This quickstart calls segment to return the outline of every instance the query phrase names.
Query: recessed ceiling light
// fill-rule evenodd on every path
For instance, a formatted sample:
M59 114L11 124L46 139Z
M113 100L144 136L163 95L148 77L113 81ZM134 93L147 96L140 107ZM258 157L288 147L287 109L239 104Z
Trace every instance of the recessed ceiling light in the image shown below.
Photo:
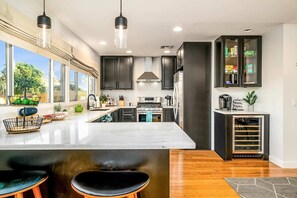
M127 50L126 53L131 54L133 52L131 50Z
M248 33L254 31L250 28L247 28L243 30L243 32Z
M165 50L164 53L166 54L170 53L170 50Z
M183 28L179 26L175 26L173 29L173 31L178 32L179 32L183 30Z
M100 41L99 45L100 44L101 45L105 45L108 44L104 41Z

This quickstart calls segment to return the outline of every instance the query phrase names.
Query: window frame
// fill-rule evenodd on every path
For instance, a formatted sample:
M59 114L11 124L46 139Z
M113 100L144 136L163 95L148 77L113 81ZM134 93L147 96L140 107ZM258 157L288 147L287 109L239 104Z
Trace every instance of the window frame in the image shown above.
M8 82L9 84L8 75L8 50L7 51L8 46L6 42L5 42L1 40L1 42L3 42L4 46L4 59L5 57L4 64L4 68L6 68L6 76L5 81L6 79L5 86L5 92L3 96L4 98L5 96L5 102L7 103L3 104L0 104L0 106L4 106L8 105L9 102L8 101L7 96L9 91L8 88L9 90Z
M51 80L53 81L51 85L52 95L52 103L61 103L66 102L66 71L66 65L63 63L59 61L55 60L52 59L53 64L52 65L52 75ZM64 99L61 101L55 101L54 83L55 70L55 62L61 63L59 64L61 73L60 74L60 78L59 80L62 85L61 86L62 98Z

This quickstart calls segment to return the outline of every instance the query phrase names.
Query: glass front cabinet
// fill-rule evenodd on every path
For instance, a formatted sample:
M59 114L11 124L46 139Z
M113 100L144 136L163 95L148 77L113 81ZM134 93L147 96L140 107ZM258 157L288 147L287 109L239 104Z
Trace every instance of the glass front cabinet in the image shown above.
M261 77L262 49L262 36L220 36L215 42L215 65L216 71L215 87L261 87Z

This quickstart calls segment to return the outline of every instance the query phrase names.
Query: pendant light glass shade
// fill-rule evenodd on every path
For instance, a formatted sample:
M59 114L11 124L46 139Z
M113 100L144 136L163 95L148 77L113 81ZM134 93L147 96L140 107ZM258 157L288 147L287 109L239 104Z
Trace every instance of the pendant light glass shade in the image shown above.
M114 38L114 43L116 48L127 48L127 44L128 24L127 26L128 22L126 17L122 16L122 0L120 0L120 16L116 17L115 20Z
M38 16L37 19L37 25L39 29L38 28L37 39L37 45L44 48L50 48L51 46L52 41L51 32L51 21L50 17L46 16L45 11L45 0L43 2L43 14Z

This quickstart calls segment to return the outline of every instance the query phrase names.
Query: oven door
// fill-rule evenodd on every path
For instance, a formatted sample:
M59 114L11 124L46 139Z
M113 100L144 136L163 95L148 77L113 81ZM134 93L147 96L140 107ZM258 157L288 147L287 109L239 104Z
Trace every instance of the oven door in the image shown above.
M161 112L153 112L152 117L152 122L162 122L163 120L162 116L163 116ZM137 112L137 122L147 122L146 116L146 112Z

